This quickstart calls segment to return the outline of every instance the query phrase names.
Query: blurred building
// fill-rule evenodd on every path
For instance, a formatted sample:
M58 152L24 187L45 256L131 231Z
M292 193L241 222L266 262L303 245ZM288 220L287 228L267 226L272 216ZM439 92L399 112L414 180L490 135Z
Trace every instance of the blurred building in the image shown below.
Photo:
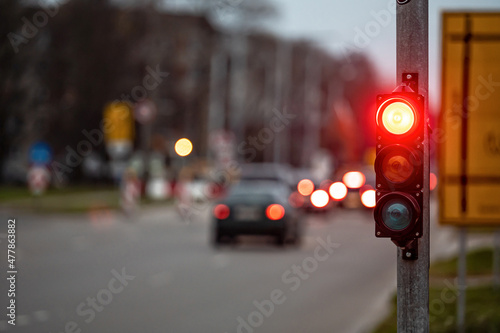
M127 101L134 104L147 98L156 105L157 113L151 128L151 147L168 155L174 142L181 137L189 137L195 148L193 156L203 158L211 156L208 138L212 132L220 130L232 131L236 139L235 148L241 147L238 159L286 162L298 166L307 164L315 150L322 148L347 161L359 159L366 144L358 127L365 119L375 80L370 64L361 54L339 60L305 41L286 41L264 33L223 29L214 24L207 12L185 14L160 11L152 5L128 7L113 5L105 1L72 0L59 7L22 7L17 1L5 0L0 6L0 15L4 23L1 27L2 34L16 37L3 42L0 54L2 73L0 80L0 118L2 129L0 133L0 163L4 165L13 160L26 165L29 146L40 139L49 142L58 161L64 164L69 149L74 149L85 137L84 132L100 128L104 106L111 101ZM266 131L278 113L294 115L282 130ZM241 154L250 138L260 136L260 141L254 143L255 155ZM92 147L93 153L104 160L108 158L103 144L99 142ZM72 168L70 178L82 177L80 165ZM142 147L140 135L135 138L135 148ZM348 136L357 131L358 138Z

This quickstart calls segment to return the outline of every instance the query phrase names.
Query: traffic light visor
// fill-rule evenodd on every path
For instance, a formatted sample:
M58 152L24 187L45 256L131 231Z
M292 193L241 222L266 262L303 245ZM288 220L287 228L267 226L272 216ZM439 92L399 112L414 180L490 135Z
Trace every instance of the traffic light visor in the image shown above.
M402 135L409 132L415 125L416 121L416 115L414 109L409 102L403 101L399 99L389 99L380 106L378 112L379 114L377 118L381 120L382 125L387 132L396 135Z

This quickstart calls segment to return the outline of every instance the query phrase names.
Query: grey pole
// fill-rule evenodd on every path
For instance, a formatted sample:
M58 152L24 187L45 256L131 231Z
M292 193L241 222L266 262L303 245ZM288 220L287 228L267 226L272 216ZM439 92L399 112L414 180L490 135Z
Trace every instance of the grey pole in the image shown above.
M397 327L399 333L429 332L429 236L430 218L429 195L429 135L427 126L425 126L424 133L425 146L424 157L423 230L423 234L418 243L418 260L403 260L402 251L398 248L397 271ZM418 73L418 92L424 96L426 104L424 122L428 120L428 0L397 0L397 82L401 83L403 73Z
M466 243L467 231L465 227L461 227L459 231L459 246L458 269L458 288L457 311L457 333L465 333L465 322L466 300Z

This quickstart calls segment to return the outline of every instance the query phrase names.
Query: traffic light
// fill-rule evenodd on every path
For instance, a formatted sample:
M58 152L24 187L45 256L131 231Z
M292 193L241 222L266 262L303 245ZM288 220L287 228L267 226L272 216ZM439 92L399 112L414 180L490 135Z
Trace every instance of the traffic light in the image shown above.
M423 214L424 160L424 97L404 87L400 91L377 96L377 110L376 115L377 141L375 165L376 179L376 207L374 211L374 216L376 224L376 237L389 237L398 247L407 247L416 239L422 236L423 226Z

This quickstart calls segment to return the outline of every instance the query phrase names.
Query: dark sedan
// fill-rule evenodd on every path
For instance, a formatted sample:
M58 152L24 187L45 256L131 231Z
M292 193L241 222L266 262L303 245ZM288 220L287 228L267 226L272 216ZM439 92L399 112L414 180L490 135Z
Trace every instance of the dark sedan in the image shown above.
M232 187L226 198L216 204L213 210L214 225L213 226L213 240L216 245L221 243L225 240L233 240L240 235L267 235L274 236L278 245L283 245L287 242L296 243L300 242L301 229L298 216L296 210L289 205L288 200L290 192L287 186L279 182L242 182Z

